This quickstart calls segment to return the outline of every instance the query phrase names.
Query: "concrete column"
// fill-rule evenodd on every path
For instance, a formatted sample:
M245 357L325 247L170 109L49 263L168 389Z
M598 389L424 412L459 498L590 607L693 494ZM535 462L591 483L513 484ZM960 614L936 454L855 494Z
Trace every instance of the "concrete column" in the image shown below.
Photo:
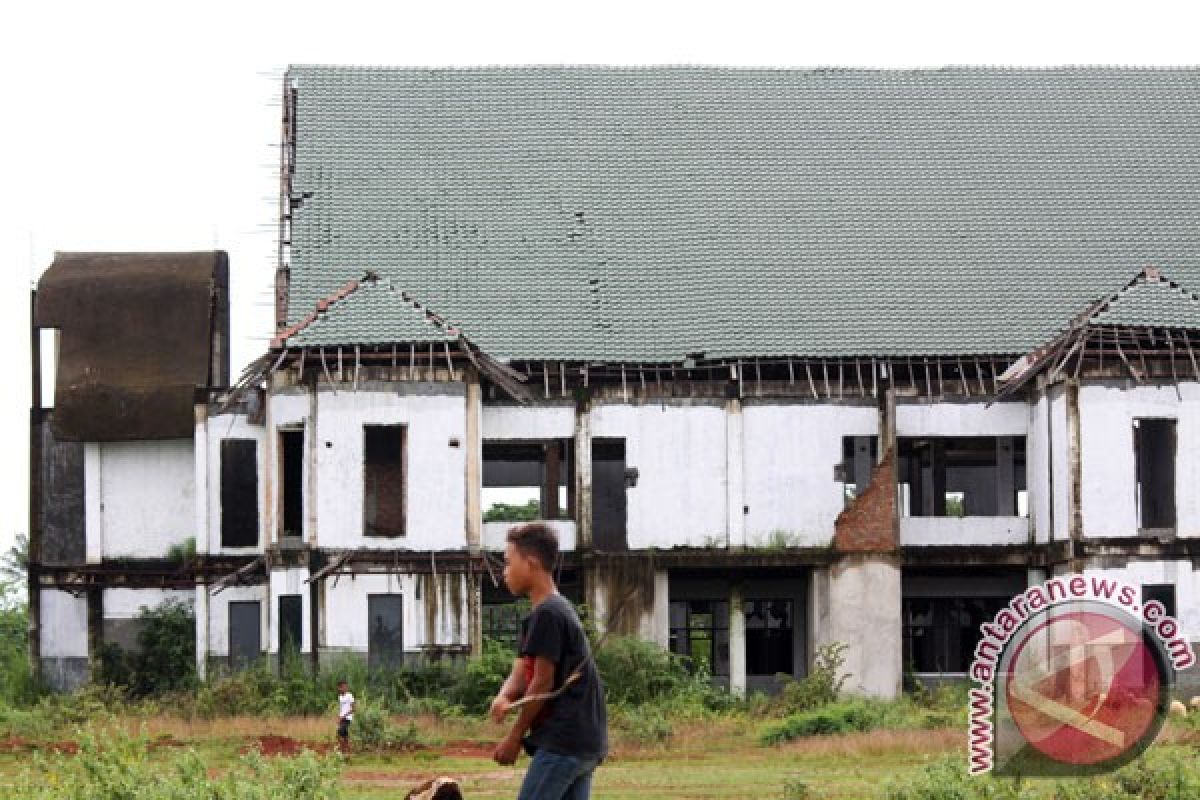
M735 581L730 585L729 602L729 667L730 691L737 696L744 696L747 685L746 660L746 638L743 587L739 581Z
M196 655L196 675L202 682L206 677L209 654L209 598L208 587L203 585L196 585L195 611Z
M307 530L303 532L303 538L314 548L318 546L318 521L317 504L319 436L318 419L319 395L318 389L314 386L309 390L310 404L310 412L305 424L305 456L302 472L302 478L305 485L303 514ZM357 506L352 499L347 498L353 508Z
M85 543L86 563L97 564L102 561L104 532L102 484L102 460L101 443L87 442L84 446L84 471L85 515Z
M466 515L465 524L467 547L472 552L477 552L481 545L482 516L481 505L482 479L482 442L481 431L482 391L476 375L470 374L466 386L465 433L466 477Z
M207 407L207 403L197 403L195 407L194 452L194 480L195 484L194 523L195 550L198 555L207 554L210 550L210 538L208 504L209 499L208 482Z
M849 676L843 689L849 693L889 698L899 696L902 684L902 619L901 570L897 558L887 554L846 555L832 565L814 571L810 594L810 660L815 654L816 648L838 642L846 645L843 672Z
M1015 491L1015 473L1013 443L1013 437L1006 436L997 438L996 451L996 513L1000 516L1014 516L1016 512Z
M744 547L746 543L745 516L744 447L744 420L742 412L742 401L738 398L730 398L725 404L726 418L726 450L727 542L729 547Z
M582 550L589 550L593 544L592 527L592 454L590 424L590 404L581 403L576 410L575 436L574 440L575 454L575 499L578 547Z
M669 573L665 570L656 570L654 576L653 633L651 639L665 649L669 648L670 642L669 593Z

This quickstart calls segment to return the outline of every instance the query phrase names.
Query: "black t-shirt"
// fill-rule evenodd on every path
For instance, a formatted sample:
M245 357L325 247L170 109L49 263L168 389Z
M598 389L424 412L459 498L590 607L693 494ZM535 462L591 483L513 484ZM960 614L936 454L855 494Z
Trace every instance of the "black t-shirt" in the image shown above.
M571 604L559 594L547 598L522 621L519 651L520 657L544 657L555 664L553 690L557 690L573 672L586 661L581 677L560 696L549 701L525 739L526 749L531 753L536 749L588 759L603 759L607 753L607 728L604 689L593 661L588 660L589 645L579 618Z

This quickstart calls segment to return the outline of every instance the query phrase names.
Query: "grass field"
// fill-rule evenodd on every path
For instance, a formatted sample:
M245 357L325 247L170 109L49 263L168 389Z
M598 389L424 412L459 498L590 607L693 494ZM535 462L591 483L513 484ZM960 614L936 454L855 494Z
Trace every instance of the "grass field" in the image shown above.
M963 753L965 734L957 728L926 730L884 730L805 738L769 748L758 743L759 722L749 718L721 717L677 726L671 739L658 745L637 744L616 733L611 759L598 771L592 796L603 800L663 798L885 798L888 784L916 775L928 764ZM40 740L11 737L0 741L0 797L21 797L14 788L18 775L43 757L50 766L72 759L78 737L94 733L101 747L124 734L148 739L147 765L167 765L180 753L195 750L211 775L232 769L246 751L261 750L270 759L287 759L305 748L340 760L330 752L332 727L329 719L237 717L193 721L162 715L95 721L73 733ZM447 774L461 780L466 798L514 798L526 763L523 759L513 768L498 767L490 758L490 746L500 730L480 720L423 718L395 722L416 722L421 744L393 750L356 751L342 762L338 784L341 798L402 798L409 788L430 777ZM1191 760L1200 757L1200 733L1191 725L1169 728L1157 750L1180 753ZM1020 797L1052 797L1054 784L1032 782L1021 791Z

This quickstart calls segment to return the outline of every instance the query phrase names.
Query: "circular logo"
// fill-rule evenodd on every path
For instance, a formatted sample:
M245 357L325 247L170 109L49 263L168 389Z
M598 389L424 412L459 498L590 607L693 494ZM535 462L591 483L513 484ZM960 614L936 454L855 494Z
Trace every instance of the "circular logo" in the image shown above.
M1043 756L1063 764L1092 767L1136 756L1152 742L1162 725L1166 690L1165 665L1139 624L1115 609L1107 610L1089 604L1084 608L1065 609L1030 628L1013 652L1006 689L1009 712L1022 737Z

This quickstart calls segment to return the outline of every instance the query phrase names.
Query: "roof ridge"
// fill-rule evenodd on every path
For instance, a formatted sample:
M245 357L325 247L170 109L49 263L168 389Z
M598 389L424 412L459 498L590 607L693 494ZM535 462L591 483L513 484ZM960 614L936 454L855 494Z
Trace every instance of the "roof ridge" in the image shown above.
M290 326L281 329L271 341L271 348L285 347L287 340L304 330L313 324L333 306L356 292L365 283L378 281L378 275L372 271L368 270L361 279L353 279L345 283L331 294L317 301L314 310Z

